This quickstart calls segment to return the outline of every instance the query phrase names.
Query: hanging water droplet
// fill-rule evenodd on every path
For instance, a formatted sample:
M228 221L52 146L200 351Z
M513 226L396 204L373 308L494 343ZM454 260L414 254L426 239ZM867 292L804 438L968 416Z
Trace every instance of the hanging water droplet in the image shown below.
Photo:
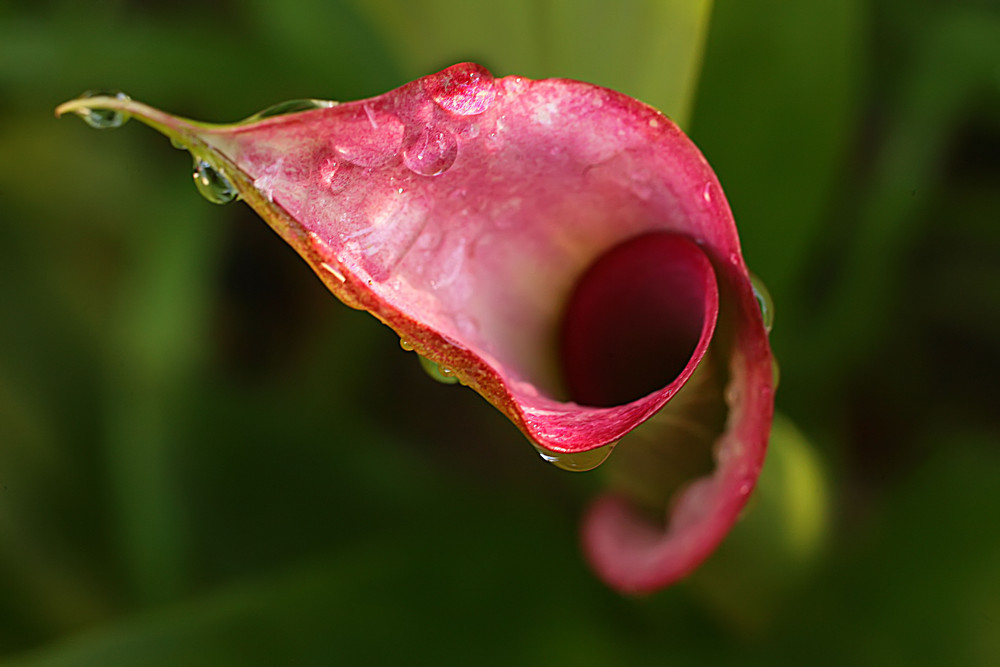
M198 190L210 203L223 204L233 201L237 196L238 192L225 175L206 161L195 157L194 162L193 179Z
M591 450L583 452L570 453L554 452L535 445L535 449L544 460L562 469L573 472L584 472L592 470L606 461L611 454L617 442L613 442Z
M400 341L400 347L404 350L409 352L414 350L413 346L408 340L401 338Z
M440 365L422 356L418 356L421 365L424 371L433 379L444 384L454 384L458 382L458 378L455 375L454 371L446 367Z
M458 115L476 115L484 113L493 102L496 96L496 90L492 74L482 66L471 63L463 63L449 68L424 80L425 90L441 108Z
M774 304L772 298L762 280L755 275L751 273L750 276L753 292L761 311L764 327L768 333L772 330L774 321Z
M173 147L179 150L188 150L188 147L177 137L170 137L170 142Z
M104 109L84 107L75 112L90 126L97 129L119 128L131 118L130 114L116 109ZM130 99L128 95L120 91L112 90L90 90L82 93L81 98L110 97L125 101Z
M266 118L325 108L330 108L337 105L337 102L324 100L312 99L296 99L278 103L264 109L246 119L242 122L255 122Z
M441 174L451 167L457 157L458 147L457 140L454 134L447 130L437 130L427 127L422 130L403 150L403 162L411 171L424 176L435 176Z

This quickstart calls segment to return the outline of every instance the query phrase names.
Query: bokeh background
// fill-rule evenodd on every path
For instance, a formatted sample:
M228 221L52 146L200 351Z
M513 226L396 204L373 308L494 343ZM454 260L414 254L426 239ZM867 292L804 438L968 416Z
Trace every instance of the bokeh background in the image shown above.
M1000 664L1000 16L997 2L911 0L472 1L76 2L0 0L0 661L6 665L446 664L508 665L765 664ZM191 186L189 157L137 122L106 133L52 115L53 107L89 88L115 88L183 116L233 121L280 100L308 97L348 100L375 94L467 58L502 74L575 77L611 86L657 105L684 125L714 165L736 214L748 263L769 287L777 307L772 340L782 371L776 439L754 506L716 556L688 581L655 596L629 599L604 588L584 565L576 544L578 516L602 484L600 471L576 476L546 465L506 421L469 390L432 383L390 330L336 302L298 258L244 205L213 206Z

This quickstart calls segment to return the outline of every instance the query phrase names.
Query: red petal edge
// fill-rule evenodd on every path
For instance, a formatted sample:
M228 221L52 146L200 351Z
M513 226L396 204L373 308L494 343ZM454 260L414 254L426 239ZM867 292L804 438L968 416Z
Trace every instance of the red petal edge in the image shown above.
M724 288L719 330L728 340L715 341L728 357L729 383L724 396L729 410L724 431L715 444L713 454L716 464L713 474L695 481L676 498L665 526L652 522L621 495L606 493L592 505L584 519L581 535L585 554L599 576L611 586L623 592L646 593L665 587L690 573L707 558L728 533L753 490L763 465L773 413L773 374L771 354L757 304L747 284L745 273L733 267L728 280L720 281Z

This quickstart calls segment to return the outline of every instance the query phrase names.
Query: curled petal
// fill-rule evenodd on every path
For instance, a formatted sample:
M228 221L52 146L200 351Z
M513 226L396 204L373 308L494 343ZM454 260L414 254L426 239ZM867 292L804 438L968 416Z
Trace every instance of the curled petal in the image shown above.
M709 357L714 404L724 413L714 438L696 443L712 460L693 474L701 477L677 493L671 513L649 523L649 503L626 484L592 508L585 529L587 550L601 575L622 589L646 589L667 583L691 569L719 541L745 501L759 472L771 416L772 390L770 353L729 208L713 171L697 149L671 121L649 106L611 90L571 80L494 79L484 68L466 62L374 98L342 104L327 103L286 115L261 114L234 125L207 125L173 117L122 96L75 100L59 109L81 113L110 108L140 119L181 143L222 176L299 253L342 302L367 310L396 331L409 347L448 370L507 415L543 455L570 468L586 468L603 459L610 447L665 408ZM667 439L670 427L653 429Z

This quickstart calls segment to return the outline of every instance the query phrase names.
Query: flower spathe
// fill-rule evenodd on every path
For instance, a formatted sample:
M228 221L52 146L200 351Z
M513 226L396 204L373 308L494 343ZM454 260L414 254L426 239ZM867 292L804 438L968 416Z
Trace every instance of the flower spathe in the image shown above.
M324 105L291 114L255 117L232 125L207 125L174 117L121 96L81 98L59 108L83 114L102 108L128 113L171 137L217 171L310 265L334 294L348 305L367 310L396 331L409 347L447 369L503 412L543 454L572 467L574 459L622 440L611 464L621 456L632 471L590 510L584 524L585 550L599 575L620 590L643 591L665 586L695 568L725 536L754 485L763 460L773 407L772 365L767 336L740 251L735 226L718 181L699 151L669 119L642 103L608 89L570 80L495 79L479 65L461 64L368 100ZM636 452L656 451L661 443L684 443L681 460L701 459L689 475L660 484L645 463L627 464L632 437ZM704 415L704 428L693 428L675 406L695 405L686 415Z

